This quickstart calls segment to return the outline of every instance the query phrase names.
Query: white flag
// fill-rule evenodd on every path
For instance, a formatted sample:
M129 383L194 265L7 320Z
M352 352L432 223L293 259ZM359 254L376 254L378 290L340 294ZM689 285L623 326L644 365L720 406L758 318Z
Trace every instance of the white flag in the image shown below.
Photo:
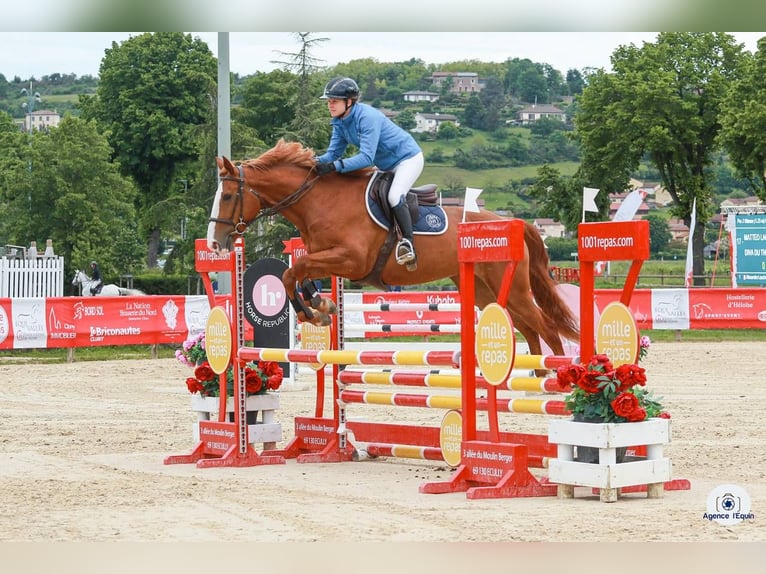
M587 211L594 212L600 212L595 202L595 198L600 190L596 188L583 187L583 212Z
M639 189L635 189L624 199L612 219L614 221L625 221L632 220L646 196L646 191Z
M693 239L694 229L696 225L696 197L695 197L692 208L687 249L687 253L685 271L685 286L690 287L693 282Z
M465 222L465 216L466 212L472 212L479 213L480 209L477 202L478 197L484 189L480 189L467 187L464 205L463 216L463 222Z

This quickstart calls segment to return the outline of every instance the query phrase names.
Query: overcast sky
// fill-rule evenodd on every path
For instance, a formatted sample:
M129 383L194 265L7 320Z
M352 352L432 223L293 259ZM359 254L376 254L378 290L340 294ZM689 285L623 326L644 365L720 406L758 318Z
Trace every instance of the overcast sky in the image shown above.
M395 62L418 58L430 65L472 59L488 62L502 62L509 58L527 58L535 62L549 64L564 74L570 69L599 68L610 69L610 55L620 45L633 44L640 47L645 42L653 42L658 34L652 32L319 32L314 36L329 39L317 45L314 54L325 67L360 58L373 58L381 62ZM10 80L17 76L24 80L55 73L97 76L104 50L129 38L131 34L122 32L0 32L0 73ZM229 36L230 66L232 71L243 76L260 71L270 71L281 66L272 61L286 59L282 53L295 53L300 45L290 32L230 32ZM766 33L738 32L734 36L751 52L755 51L758 39ZM218 54L218 32L192 32L207 43L213 53Z

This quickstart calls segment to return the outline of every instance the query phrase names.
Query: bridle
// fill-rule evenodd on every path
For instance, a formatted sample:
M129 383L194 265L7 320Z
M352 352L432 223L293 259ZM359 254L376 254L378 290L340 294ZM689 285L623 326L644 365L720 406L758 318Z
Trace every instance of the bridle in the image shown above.
M313 186L320 176L311 177L313 169L309 171L304 181L298 189L275 204L265 208L267 203L255 188L248 186L246 190L258 199L261 209L254 219L248 222L244 217L244 198L245 184L244 169L246 165L240 164L236 166L238 170L238 177L228 176L221 176L220 181L236 181L238 186L232 218L210 217L209 222L226 224L233 227L232 234L242 235L250 224L258 219L275 215L298 202ZM233 221L234 216L238 213L238 222Z

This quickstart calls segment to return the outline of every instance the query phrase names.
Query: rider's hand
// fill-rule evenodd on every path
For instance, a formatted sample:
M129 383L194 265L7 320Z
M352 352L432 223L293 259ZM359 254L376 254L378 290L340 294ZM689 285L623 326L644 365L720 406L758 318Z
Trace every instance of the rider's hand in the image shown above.
M328 162L326 163L316 163L315 168L317 175L321 176L332 172L337 170L333 162Z

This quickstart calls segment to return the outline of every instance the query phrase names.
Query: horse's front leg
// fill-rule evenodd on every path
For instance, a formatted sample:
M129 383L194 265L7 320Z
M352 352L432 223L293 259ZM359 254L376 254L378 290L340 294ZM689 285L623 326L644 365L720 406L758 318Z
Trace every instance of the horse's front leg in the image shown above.
M311 279L336 275L343 275L344 271L349 271L344 266L349 266L350 254L339 248L334 248L310 254L297 258L293 266L285 271L282 278L285 289L299 319L317 325L328 325L332 322L330 316L338 311L335 302L328 298L322 297L315 287ZM317 311L313 312L304 304L304 299L309 300L311 307Z

